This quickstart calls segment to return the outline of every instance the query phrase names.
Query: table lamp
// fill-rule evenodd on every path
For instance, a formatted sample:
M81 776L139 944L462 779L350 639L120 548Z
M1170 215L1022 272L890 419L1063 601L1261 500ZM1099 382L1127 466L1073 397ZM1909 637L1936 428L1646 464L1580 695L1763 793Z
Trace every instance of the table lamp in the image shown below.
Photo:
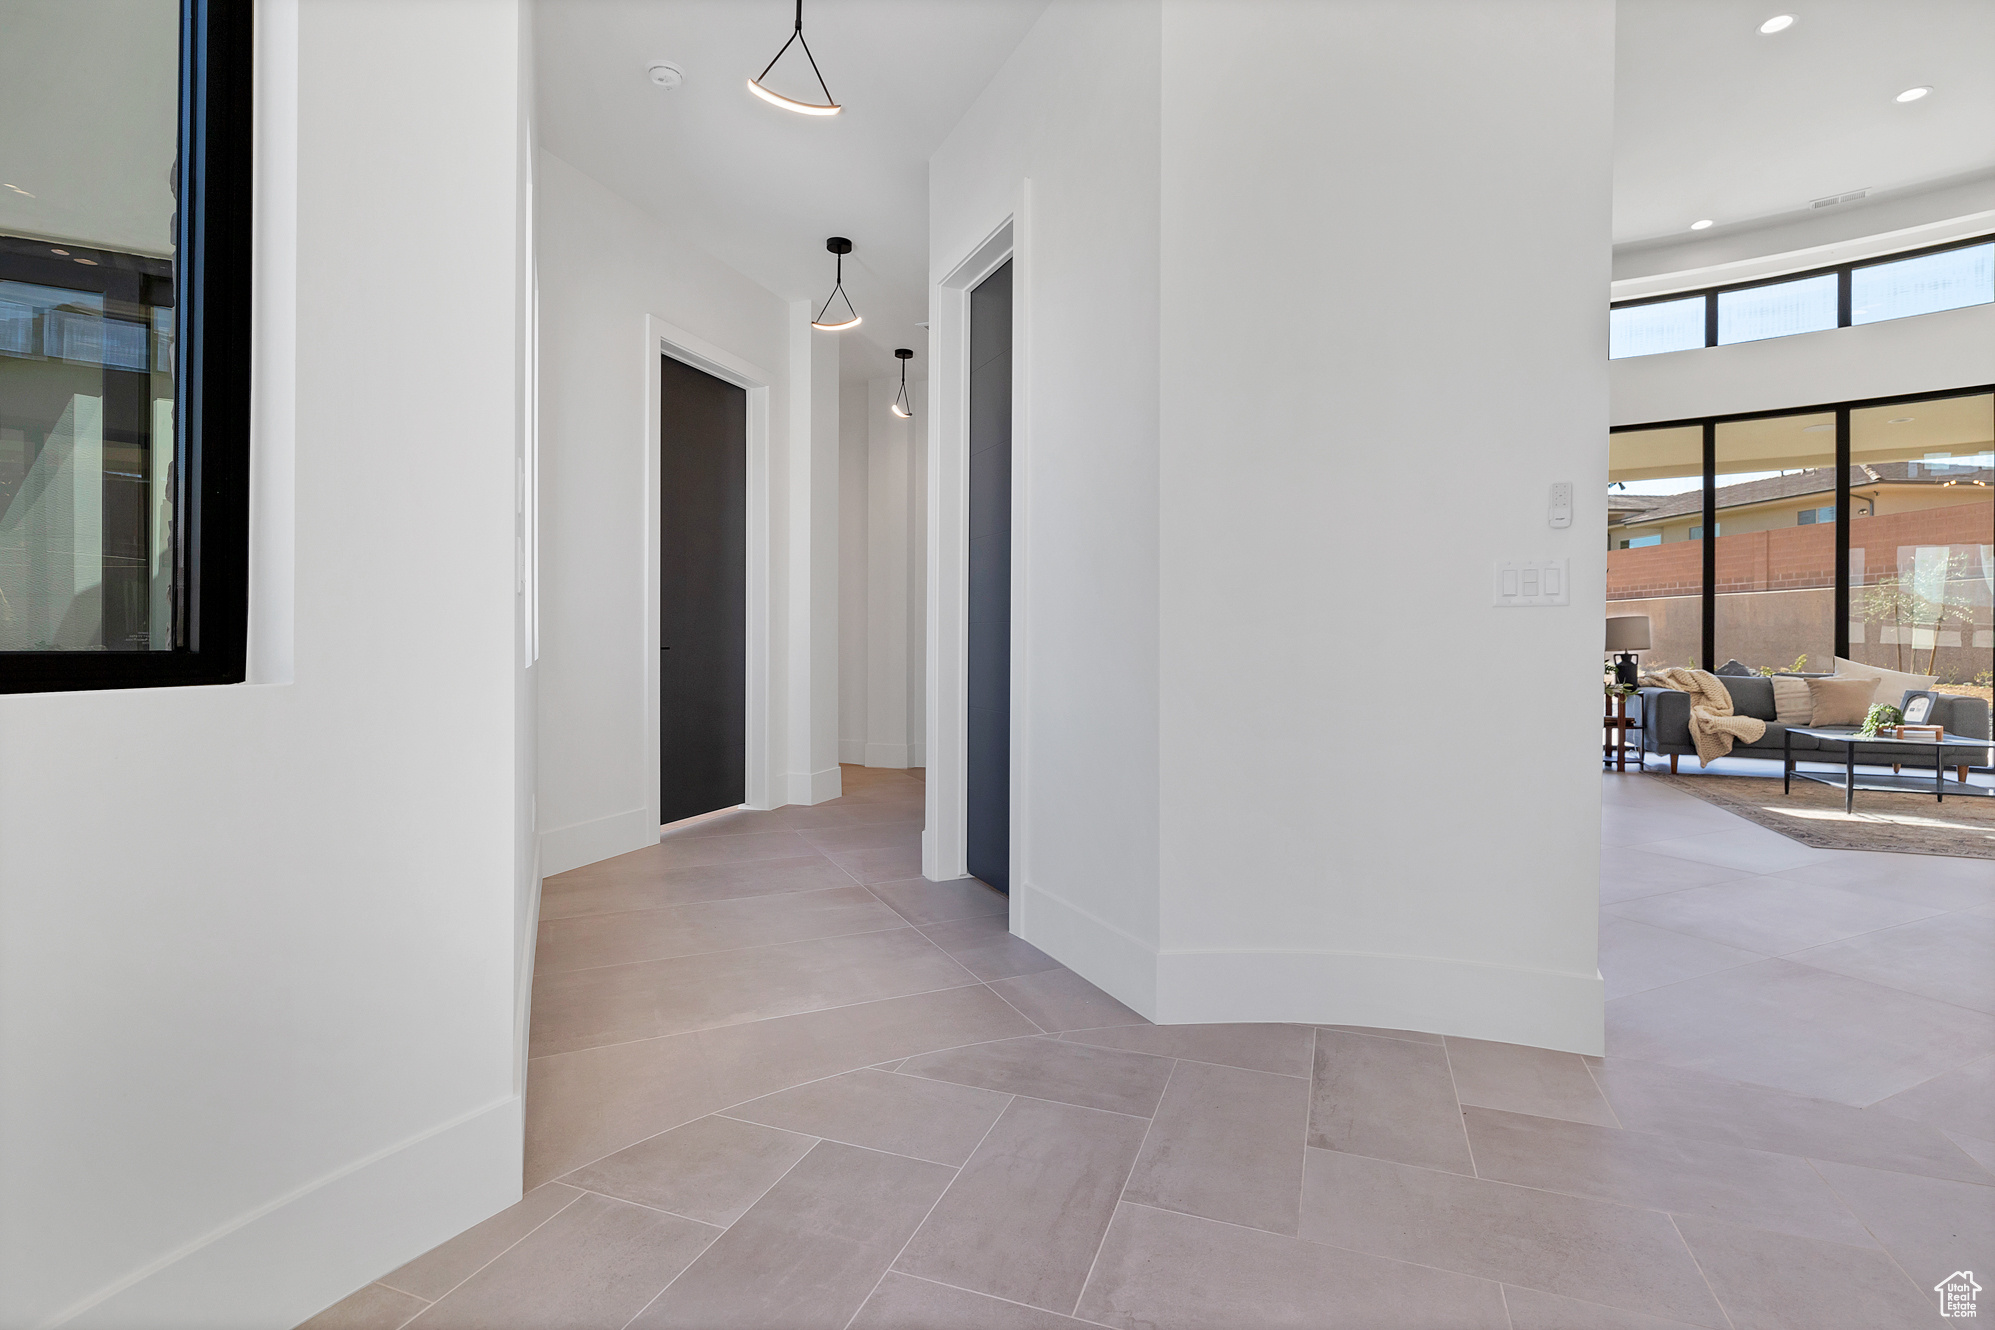
M1629 687L1635 686L1638 680L1639 664L1636 652L1647 650L1651 648L1651 628L1649 616L1642 615L1608 617L1605 622L1605 651L1615 652L1615 677L1618 684Z

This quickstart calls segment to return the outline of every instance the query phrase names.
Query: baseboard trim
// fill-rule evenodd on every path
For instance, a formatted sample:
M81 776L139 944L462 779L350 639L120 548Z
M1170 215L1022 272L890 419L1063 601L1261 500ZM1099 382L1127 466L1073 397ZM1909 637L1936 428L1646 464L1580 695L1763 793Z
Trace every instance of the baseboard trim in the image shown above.
M865 766L875 768L906 769L910 764L907 745L870 744L865 745Z
M838 759L841 764L864 765L867 746L863 740L840 740L838 747Z
M925 743L913 743L908 746L908 756L907 765L912 768L926 768Z
M1604 984L1600 977L1429 957L1343 952L1244 950L1165 950L1158 955L1158 1012L1147 1014L1160 1023L1265 1022L1354 1025L1404 1029L1534 1046L1596 1056L1604 1053Z
M842 792L842 770L836 766L813 773L791 773L787 779L789 794L788 802L792 804L812 805L838 798Z
M1011 931L1150 1020L1158 1020L1159 969L1157 948L1068 900L1032 884L1021 882L1013 885Z
M151 1262L44 1323L51 1330L211 1330L216 1327L286 1330L410 1259L516 1202L521 1194L523 1100L508 1096L306 1184Z
M658 828L649 809L640 808L541 832L539 840L542 873L550 876L654 844L658 838Z

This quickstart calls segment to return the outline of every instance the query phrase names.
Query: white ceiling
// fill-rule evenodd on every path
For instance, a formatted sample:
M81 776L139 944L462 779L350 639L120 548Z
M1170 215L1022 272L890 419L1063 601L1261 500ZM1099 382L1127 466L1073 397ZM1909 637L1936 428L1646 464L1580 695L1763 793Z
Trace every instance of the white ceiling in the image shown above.
M793 0L539 0L536 9L540 138L548 148L658 217L667 227L787 299L823 300L832 276L825 236L851 237L846 286L867 322L847 338L846 377L893 373L892 346L922 344L927 256L927 160L1046 7L1047 0L805 0L806 33L843 115L808 118L761 103L744 88L790 34ZM1995 168L1995 0L1619 0L1615 240L1619 244L1679 236L1702 216L1719 223L1706 235L1784 215L1807 215L1813 198L1858 189L1905 190ZM685 68L686 84L668 93L647 81L646 65L667 58ZM1757 24L1780 11L1799 16L1787 32L1761 37ZM1896 93L1926 83L1937 90L1920 103L1896 104Z
M925 345L916 322L927 318L927 160L1046 7L1047 0L805 0L805 33L842 115L810 118L753 98L745 86L791 34L794 0L541 0L536 7L537 100L541 142L553 152L654 214L670 229L787 299L823 300L832 285L833 260L823 241L840 234L855 243L845 262L846 288L866 322L845 337L844 377L896 373L892 347ZM768 79L771 85L815 101L817 90L794 47ZM684 68L684 86L668 92L648 82L647 65L660 58Z
M1995 167L1995 4L1988 0L1619 0L1617 15L1616 173L1614 227L1616 244L1685 234L1691 222L1708 217L1722 227L1810 211L1813 199L1867 188L1875 192L1929 185ZM1797 22L1782 33L1761 36L1757 25L1780 12L1796 15ZM1896 104L1896 94L1922 84L1936 90L1920 102Z

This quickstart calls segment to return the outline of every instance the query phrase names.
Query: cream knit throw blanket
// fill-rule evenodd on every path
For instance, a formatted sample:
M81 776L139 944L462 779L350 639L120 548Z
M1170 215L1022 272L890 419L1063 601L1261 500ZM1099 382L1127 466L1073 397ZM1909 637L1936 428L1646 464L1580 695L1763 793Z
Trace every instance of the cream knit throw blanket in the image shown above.
M1735 738L1752 744L1764 736L1766 724L1762 719L1735 715L1732 698L1724 683L1714 675L1702 670L1673 668L1645 674L1646 681L1691 695L1689 727L1700 765L1707 766L1717 758L1729 755Z

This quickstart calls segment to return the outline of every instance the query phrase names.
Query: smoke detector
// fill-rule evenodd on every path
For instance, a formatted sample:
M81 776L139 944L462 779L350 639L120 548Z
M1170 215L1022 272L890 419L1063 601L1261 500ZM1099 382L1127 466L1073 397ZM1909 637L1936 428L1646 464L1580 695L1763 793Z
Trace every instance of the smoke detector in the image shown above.
M651 82L655 85L668 90L676 89L682 85L685 77L683 69L675 63L668 61L654 61L648 65L648 75Z

